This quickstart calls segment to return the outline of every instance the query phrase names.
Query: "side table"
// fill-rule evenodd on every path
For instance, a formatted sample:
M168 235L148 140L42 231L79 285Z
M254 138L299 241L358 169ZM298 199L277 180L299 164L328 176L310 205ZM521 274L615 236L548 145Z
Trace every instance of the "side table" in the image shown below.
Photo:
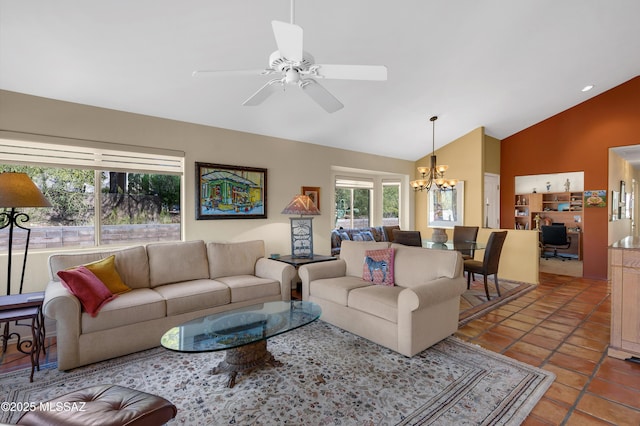
M277 258L271 258L274 260L280 261L292 265L297 270L303 265L321 262L336 260L338 257L315 254L313 254L312 257L306 258L295 258L290 255L281 256ZM301 283L296 278L296 291L301 293Z
M17 338L16 348L19 351L30 356L31 368L30 381L33 382L34 369L40 370L39 362L41 353L45 354L45 327L42 306L44 298L44 292L37 292L14 295L0 296L0 324L4 323L3 332L1 336L3 353L6 353L8 341L13 337ZM22 336L17 332L10 332L9 328L12 321L17 325L28 325L19 323L20 320L31 320L30 329L31 327L32 340L22 340Z

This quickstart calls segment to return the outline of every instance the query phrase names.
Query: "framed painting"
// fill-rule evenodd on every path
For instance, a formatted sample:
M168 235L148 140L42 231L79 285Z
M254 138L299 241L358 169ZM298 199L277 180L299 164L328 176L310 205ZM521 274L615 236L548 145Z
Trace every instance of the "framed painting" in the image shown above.
M584 207L606 207L607 203L607 190L585 190L584 193Z
M452 228L457 225L464 225L464 181L459 181L452 190L442 191L435 189L429 190L429 201L428 226L434 228Z
M267 218L267 169L204 163L196 162L196 220L211 219L260 219Z
M319 211L320 209L320 187L302 186L301 190L301 194L309 196L309 197L314 203L318 209Z

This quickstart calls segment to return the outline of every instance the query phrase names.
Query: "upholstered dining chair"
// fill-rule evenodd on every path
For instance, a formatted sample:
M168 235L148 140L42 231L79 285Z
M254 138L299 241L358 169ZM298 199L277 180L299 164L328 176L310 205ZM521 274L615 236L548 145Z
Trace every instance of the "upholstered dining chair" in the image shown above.
M478 234L479 227L475 226L454 226L453 239L454 247L458 243L475 242ZM471 247L470 249L459 249L458 251L461 253L464 260L470 259L474 259L474 251Z
M481 261L470 259L464 261L464 271L467 272L467 288L470 289L470 282L472 274L480 274L484 276L484 284L487 300L490 300L487 279L488 275L493 275L498 296L500 296L500 292L498 278L498 269L501 252L507 235L507 231L492 232L489 237L486 247L483 260Z
M413 246L422 247L422 240L421 236L420 231L405 231L394 229L393 232L393 243L401 244L409 246Z

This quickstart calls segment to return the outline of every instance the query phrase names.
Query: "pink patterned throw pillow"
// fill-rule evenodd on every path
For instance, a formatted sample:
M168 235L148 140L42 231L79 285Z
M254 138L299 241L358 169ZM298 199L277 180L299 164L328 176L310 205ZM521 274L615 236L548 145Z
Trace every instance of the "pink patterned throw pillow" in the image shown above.
M117 295L112 294L105 284L94 274L84 266L79 267L67 270L58 271L57 274L60 278L63 285L80 300L83 309L93 317L95 317L103 306L110 301L117 297Z
M363 269L363 280L376 284L388 286L394 286L394 248L387 248L389 249L370 250L366 251L365 254Z

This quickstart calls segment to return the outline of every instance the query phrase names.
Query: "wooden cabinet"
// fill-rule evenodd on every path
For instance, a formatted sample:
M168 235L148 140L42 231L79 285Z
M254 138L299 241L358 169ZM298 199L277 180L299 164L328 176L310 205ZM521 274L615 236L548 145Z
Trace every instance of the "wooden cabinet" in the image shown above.
M627 359L631 358L640 359L640 238L627 237L609 246L611 277L611 327L610 344L607 355L621 359Z

